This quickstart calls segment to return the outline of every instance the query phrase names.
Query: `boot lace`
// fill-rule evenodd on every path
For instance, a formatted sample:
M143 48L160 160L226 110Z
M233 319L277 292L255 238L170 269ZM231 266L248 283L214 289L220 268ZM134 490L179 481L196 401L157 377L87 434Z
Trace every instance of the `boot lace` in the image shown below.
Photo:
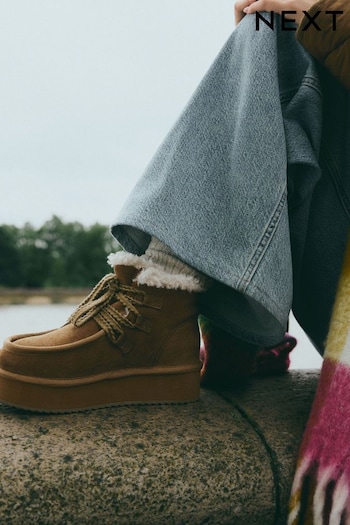
M89 295L84 299L68 319L68 323L71 323L78 327L83 325L92 319L103 329L112 344L116 344L121 333L123 335L123 326L132 327L136 325L125 315L132 311L139 318L139 313L136 307L138 305L142 305L144 301L136 299L135 294L143 295L146 293L131 286L121 285L115 274L110 273L106 275L93 289ZM124 308L119 310L111 305L117 301L123 304Z

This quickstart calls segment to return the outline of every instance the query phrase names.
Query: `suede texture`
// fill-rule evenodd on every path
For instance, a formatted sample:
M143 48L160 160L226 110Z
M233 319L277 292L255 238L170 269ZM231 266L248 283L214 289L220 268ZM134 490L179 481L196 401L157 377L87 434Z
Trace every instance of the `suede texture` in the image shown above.
M0 370L32 378L49 379L83 379L100 375L123 374L123 370L129 371L136 368L169 367L181 367L189 370L200 369L199 352L199 332L197 320L198 312L196 294L178 290L169 290L145 286L138 286L132 281L136 273L135 268L125 267L115 267L119 283L134 287L135 292L128 295L143 303L137 306L138 316L133 312L125 312L125 318L130 322L130 326L123 325L116 344L111 343L104 332L95 321L91 320L79 327L69 323L59 329L39 334L12 337L6 340L0 355ZM119 301L112 306L117 309L124 309Z

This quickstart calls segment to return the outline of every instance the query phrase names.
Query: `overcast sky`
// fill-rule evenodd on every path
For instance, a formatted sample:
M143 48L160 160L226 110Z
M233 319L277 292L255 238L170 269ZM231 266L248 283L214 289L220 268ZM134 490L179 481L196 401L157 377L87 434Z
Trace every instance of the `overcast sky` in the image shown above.
M234 27L233 0L30 0L1 0L0 5L0 188L0 223L21 225L28 221L38 226L55 214L66 220L77 220L86 224L97 222L108 224L112 223L128 194Z

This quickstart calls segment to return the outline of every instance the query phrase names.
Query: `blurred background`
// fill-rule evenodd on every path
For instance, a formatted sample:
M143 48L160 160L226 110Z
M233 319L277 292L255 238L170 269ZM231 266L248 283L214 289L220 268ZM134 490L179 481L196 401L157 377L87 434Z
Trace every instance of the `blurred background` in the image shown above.
M64 322L72 306L60 302L75 304L88 288L108 270L104 255L117 248L109 233L109 228L127 196L217 54L234 28L233 0L46 0L16 0L0 3L0 63L2 79L0 88L0 262L0 339L14 332L51 328ZM294 359L294 366L319 367L320 359L298 326L292 321L292 331L299 337L300 343ZM52 292L57 287L68 288L63 296ZM72 292L72 288L80 287L80 292Z

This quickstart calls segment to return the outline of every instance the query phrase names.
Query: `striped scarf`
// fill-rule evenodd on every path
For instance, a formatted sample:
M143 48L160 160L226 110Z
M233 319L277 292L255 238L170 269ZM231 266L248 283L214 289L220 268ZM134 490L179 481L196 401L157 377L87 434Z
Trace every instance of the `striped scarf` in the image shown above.
M313 405L301 446L291 495L288 525L350 525L350 519L350 237L349 240L332 316L320 378Z

